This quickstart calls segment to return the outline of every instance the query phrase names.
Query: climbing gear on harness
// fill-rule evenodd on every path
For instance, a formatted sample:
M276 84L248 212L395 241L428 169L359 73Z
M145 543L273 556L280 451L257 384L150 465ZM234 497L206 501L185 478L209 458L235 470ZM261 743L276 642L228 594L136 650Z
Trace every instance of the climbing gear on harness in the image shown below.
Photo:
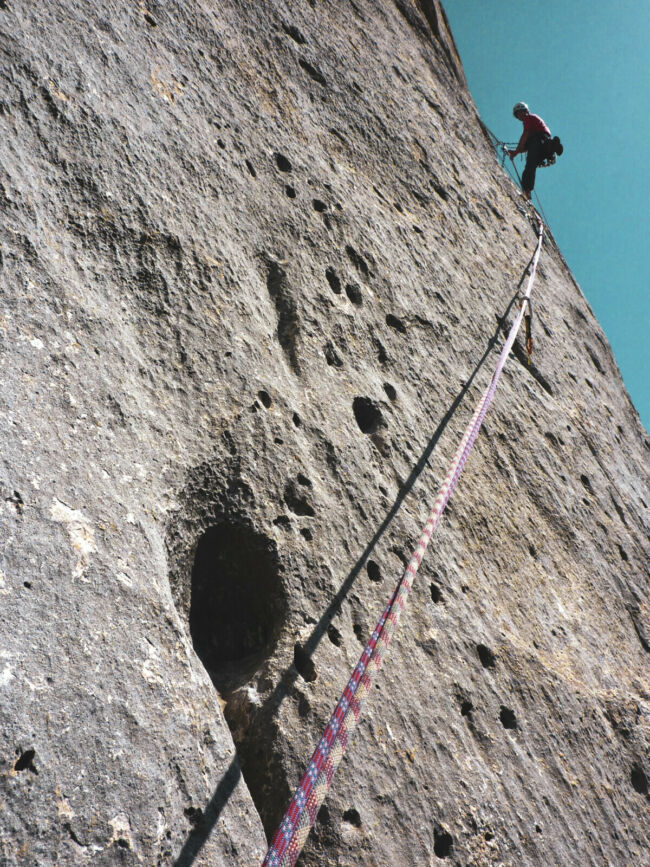
M496 151L502 150L503 154L502 163L502 167L505 167L505 156L509 149L514 146L499 140L483 123L483 126L489 137ZM537 208L545 224L548 226L548 222L540 201L539 197L535 191L535 194L538 204ZM520 189L522 186L522 180L513 160L510 163L519 183ZM527 199L532 205L531 198Z
M530 365L533 351L532 326L532 303L530 299L526 299L526 302L522 301L521 304L527 303L527 311L524 315L525 331L526 341L525 339L528 365Z
M493 398L502 372L521 325L533 285L544 234L543 223L538 219L536 248L530 268L530 274L521 307L499 356L495 371L489 384L479 401L450 466L415 550L369 640L331 717L264 858L263 867L293 867L307 838L361 713L363 703L370 691L374 675L381 667L387 647L405 608L414 578L434 531L455 488Z
M547 167L556 163L556 155L558 156L562 155L564 149L558 136L554 136L553 138L548 140L545 145L545 151L546 158L539 165L539 167Z
M500 162L503 169L509 174L506 164L506 155L508 150L516 148L516 144L508 143L498 139L490 129L481 121L482 127L492 144L498 157L500 153ZM534 193L537 200L537 210L541 215L544 222L548 227L548 221L546 217L538 195L535 191ZM519 182L521 188L521 178L518 172L514 161L510 161L509 165L511 166ZM562 255L556 245L557 254ZM563 149L560 143L560 147Z

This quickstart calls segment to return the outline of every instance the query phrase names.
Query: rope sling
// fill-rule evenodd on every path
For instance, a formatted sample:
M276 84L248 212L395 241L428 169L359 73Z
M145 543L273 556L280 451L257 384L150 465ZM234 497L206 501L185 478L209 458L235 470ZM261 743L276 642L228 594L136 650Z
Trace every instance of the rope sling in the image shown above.
M530 314L530 298L544 235L543 223L539 219L537 230L537 244L530 268L530 274L520 307L500 354L491 381L481 397L462 438L412 556L376 626L336 706L262 862L262 867L293 867L306 841L331 784L335 772L346 750L375 676L382 665L388 645L398 625L402 613L405 609L414 579L434 531L459 479L495 393L501 375L526 313Z

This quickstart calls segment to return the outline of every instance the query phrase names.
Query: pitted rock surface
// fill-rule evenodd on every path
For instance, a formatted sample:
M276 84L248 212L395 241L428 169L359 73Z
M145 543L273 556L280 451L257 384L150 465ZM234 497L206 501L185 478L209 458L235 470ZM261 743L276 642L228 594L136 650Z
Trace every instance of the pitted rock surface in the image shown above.
M415 543L473 405L487 383L536 239L520 197L496 161L472 102L443 10L436 0L112 1L0 2L0 331L3 446L0 467L0 862L9 865L250 865L258 862L370 632ZM650 442L631 404L604 334L549 235L542 252L534 298L534 352L531 365L519 340L468 466L419 572L410 605L300 862L304 865L642 865L648 849Z

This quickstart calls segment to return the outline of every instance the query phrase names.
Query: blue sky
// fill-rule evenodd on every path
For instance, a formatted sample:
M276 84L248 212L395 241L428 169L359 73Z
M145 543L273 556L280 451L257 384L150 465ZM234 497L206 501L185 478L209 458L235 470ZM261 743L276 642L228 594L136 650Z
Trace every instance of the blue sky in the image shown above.
M566 148L554 167L537 171L536 190L553 234L609 340L628 391L647 431L650 427L650 0L599 3L589 0L548 0L544 3L520 0L442 0L464 67L470 90L482 119L500 140L517 142L523 126L511 116L512 104L521 100L544 119ZM518 171L524 170L521 158L517 158Z

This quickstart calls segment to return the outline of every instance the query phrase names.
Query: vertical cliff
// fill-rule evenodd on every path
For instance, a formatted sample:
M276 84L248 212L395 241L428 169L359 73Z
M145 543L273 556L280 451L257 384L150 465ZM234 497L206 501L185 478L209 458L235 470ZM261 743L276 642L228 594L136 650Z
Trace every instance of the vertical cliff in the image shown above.
M0 480L0 859L6 865L255 865L415 541L459 437L488 378L536 239L518 195L496 161L475 111L443 10L437 0L116 1L0 1L0 329L2 417ZM542 250L534 303L534 353L530 366L518 344L458 490L420 570L410 608L303 855L303 865L493 865L641 864L648 853L650 442L624 389L610 346L550 237Z

